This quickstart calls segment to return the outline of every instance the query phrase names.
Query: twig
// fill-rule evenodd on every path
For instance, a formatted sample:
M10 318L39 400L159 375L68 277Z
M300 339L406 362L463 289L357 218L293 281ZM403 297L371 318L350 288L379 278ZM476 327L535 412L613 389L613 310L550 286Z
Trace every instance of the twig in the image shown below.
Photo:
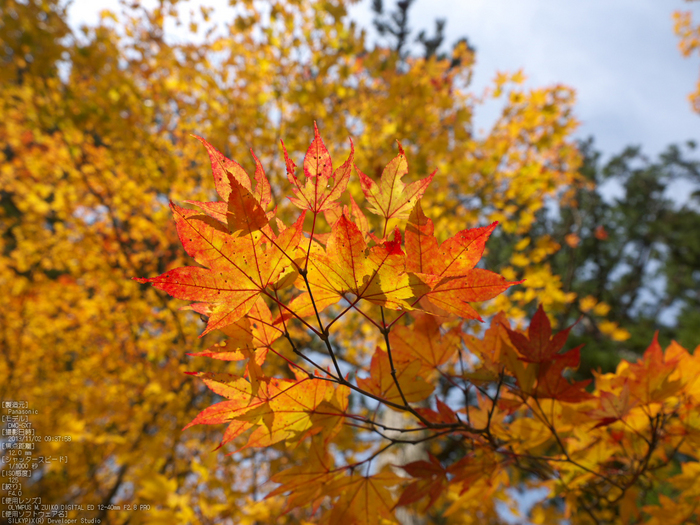
M393 378L395 384L405 406L408 407L410 406L402 390L396 375L396 371L394 365L389 337L390 332L386 325L384 312L384 308L380 307L382 322L382 326L381 331L384 337L391 369L391 374Z

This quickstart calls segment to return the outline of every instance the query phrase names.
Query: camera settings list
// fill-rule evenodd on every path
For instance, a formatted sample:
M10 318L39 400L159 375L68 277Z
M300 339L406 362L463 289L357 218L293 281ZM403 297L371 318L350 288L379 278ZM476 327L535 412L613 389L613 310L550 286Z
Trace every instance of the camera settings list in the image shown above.
M23 489L31 482L36 482L55 463L68 464L71 435L37 435L32 423L34 418L40 417L40 410L31 406L25 401L3 400L1 406L0 467L0 505L2 522L9 525L28 524L79 524L102 523L107 512L122 511L150 511L150 505L97 505L78 503L63 503L59 504L43 501L41 497L27 495ZM66 452L50 455L40 452L42 443L60 442L66 445L58 448Z

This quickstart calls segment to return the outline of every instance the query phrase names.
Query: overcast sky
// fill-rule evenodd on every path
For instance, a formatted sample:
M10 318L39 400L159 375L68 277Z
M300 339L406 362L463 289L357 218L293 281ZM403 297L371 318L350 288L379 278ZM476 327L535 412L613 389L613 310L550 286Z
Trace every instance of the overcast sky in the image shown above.
M687 97L697 81L700 70L700 58L685 59L680 55L673 29L672 12L678 9L693 9L700 18L700 7L677 0L416 0L411 12L411 25L415 30L426 29L432 34L435 17L447 18L446 35L449 46L464 35L478 51L473 87L479 91L489 84L497 72L523 70L531 87L563 83L575 88L577 93L576 116L582 123L578 133L580 137L595 136L597 147L609 154L631 144L642 145L646 153L657 154L669 144L694 139L700 142L700 116L691 112ZM96 23L98 11L117 3L109 0L75 0L69 11L71 23L75 27L83 22ZM364 27L371 27L370 0L364 0L351 8L351 16ZM496 109L492 107L477 115L477 126L485 129L493 119ZM203 5L227 5L225 0L204 0ZM385 0L386 7L392 7L393 0Z
M700 72L700 59L685 59L680 55L673 29L672 12L678 9L690 9L695 7L679 0L567 0L417 0L412 10L412 26L432 29L435 17L447 18L446 35L450 45L464 35L477 50L477 63L474 76L474 88L481 89L492 80L496 72L522 69L532 87L560 83L575 87L577 94L576 114L581 122L580 136L593 135L599 147L610 154L629 144L641 144L649 153L657 153L670 143L695 139L700 141L700 117L690 111L687 95L693 88ZM352 10L354 17L364 25L371 23L366 1Z

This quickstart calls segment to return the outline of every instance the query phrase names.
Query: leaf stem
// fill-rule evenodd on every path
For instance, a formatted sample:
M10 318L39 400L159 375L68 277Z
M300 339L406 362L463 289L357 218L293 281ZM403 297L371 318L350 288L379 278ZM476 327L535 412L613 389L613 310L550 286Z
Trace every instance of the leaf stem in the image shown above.
M308 272L306 270L301 274L304 280L321 332L321 334L314 330L318 336L325 344L328 352L331 358L339 379L341 382L345 383L342 373L340 369L331 344L330 343L328 329L323 324L312 293L308 279Z
M299 271L306 279L306 273L307 273L309 257L315 231L315 227L318 213L317 211L313 210L313 217L312 226L309 237L309 242L306 255L303 271Z
M283 308L292 314L292 316L298 320L310 330L315 334L320 337L321 333L304 319L282 302L276 295L274 296L266 290L262 290L264 294L275 302L280 310Z
M403 392L396 375L396 371L394 365L389 337L390 332L386 325L385 317L384 312L384 308L380 307L382 322L382 327L381 331L384 337L391 369L391 374L398 391L405 406L408 407L410 406Z
M540 404L537 398L533 397L538 408L543 422L549 429L563 453L569 462L575 466L591 474L600 478L619 489L623 489L624 487L609 477L594 470L588 468L572 459L566 447L557 432L552 422L548 421ZM529 406L527 402L525 404Z
M285 331L284 336L288 341L292 347L293 352L300 357L308 362L316 368L322 371L328 373L323 368L312 360L307 356L300 351L299 351L291 337L287 331ZM308 372L309 371L303 370L309 375L309 379L316 379L317 377ZM340 381L336 378L331 375L333 382L339 383Z

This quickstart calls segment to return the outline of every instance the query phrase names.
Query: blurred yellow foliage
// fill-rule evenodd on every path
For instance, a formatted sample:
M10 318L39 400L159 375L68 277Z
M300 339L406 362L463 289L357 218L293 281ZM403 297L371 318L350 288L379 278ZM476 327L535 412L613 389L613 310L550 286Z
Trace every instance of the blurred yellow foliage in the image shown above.
M694 21L692 12L688 11L677 11L673 13L674 23L674 32L680 38L678 46L681 52L684 57L689 57L696 51L700 51L700 24L696 25ZM688 97L692 107L695 112L700 113L700 77L695 89ZM691 2L697 0L685 0Z
M596 315L604 317L608 314L610 310L610 306L602 301L594 306L593 311Z
M587 312L591 310L596 305L598 301L594 297L589 295L589 296L584 297L579 300L579 305L582 312Z

